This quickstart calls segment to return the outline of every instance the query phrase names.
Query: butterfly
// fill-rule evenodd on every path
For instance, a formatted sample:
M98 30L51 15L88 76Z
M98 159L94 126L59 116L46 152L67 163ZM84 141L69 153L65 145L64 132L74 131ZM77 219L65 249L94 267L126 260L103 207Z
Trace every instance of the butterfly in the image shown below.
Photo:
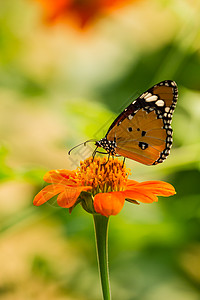
M109 128L104 138L95 142L96 148L94 152L94 156L96 153L98 148L103 148L109 155L116 156L122 156L146 165L155 165L163 162L167 157L169 155L172 144L172 130L171 125L172 117L178 98L178 89L175 81L165 80L153 86L143 93L128 106L114 121Z

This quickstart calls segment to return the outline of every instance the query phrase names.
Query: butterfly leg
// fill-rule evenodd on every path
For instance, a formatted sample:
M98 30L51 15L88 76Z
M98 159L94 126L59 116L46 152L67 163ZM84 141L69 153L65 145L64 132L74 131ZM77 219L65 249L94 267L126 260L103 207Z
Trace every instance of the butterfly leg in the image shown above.
M125 159L125 156L123 160L122 169L124 166L126 157Z
M103 154L109 154L106 152L96 151L96 153Z
M95 156L98 151L97 152L98 147L98 145L93 152L92 155L92 163L94 160Z
M106 162L101 165L105 165L104 166L108 163L110 157L110 153L108 153L108 158Z

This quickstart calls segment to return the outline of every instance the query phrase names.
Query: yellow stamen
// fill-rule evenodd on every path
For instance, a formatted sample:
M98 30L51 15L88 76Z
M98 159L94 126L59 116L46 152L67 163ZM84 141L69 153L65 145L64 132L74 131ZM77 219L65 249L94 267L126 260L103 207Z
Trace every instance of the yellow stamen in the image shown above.
M108 162L106 157L102 158L96 157L94 159L91 157L80 163L80 167L76 171L76 178L80 185L92 186L93 189L92 192L94 194L101 192L123 191L125 189L128 176L130 174L130 170L126 168L122 161L118 159L110 158Z

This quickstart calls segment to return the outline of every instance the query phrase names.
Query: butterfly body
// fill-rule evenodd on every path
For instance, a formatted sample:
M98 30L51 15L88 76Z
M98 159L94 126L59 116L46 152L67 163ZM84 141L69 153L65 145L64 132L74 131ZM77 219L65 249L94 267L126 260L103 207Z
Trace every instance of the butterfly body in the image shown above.
M170 80L165 80L155 85L142 94L127 107L115 120L111 125L105 137L95 143L97 147L102 147L109 154L115 156L123 156L147 165L155 165L164 161L169 154L172 143L172 130L171 125L172 117L176 104L178 96L178 91L176 83Z

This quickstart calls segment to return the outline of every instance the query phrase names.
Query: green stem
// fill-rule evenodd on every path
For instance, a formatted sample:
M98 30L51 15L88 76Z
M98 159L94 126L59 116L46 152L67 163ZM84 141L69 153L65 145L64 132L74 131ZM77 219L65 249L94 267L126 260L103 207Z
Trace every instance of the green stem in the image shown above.
M93 216L94 220L95 234L96 238L97 256L98 263L101 281L102 290L103 294L103 299L106 300L110 300L111 298L110 285L109 281L108 260L108 249L107 245L108 237L108 224L109 218L106 217L101 215L94 214Z

